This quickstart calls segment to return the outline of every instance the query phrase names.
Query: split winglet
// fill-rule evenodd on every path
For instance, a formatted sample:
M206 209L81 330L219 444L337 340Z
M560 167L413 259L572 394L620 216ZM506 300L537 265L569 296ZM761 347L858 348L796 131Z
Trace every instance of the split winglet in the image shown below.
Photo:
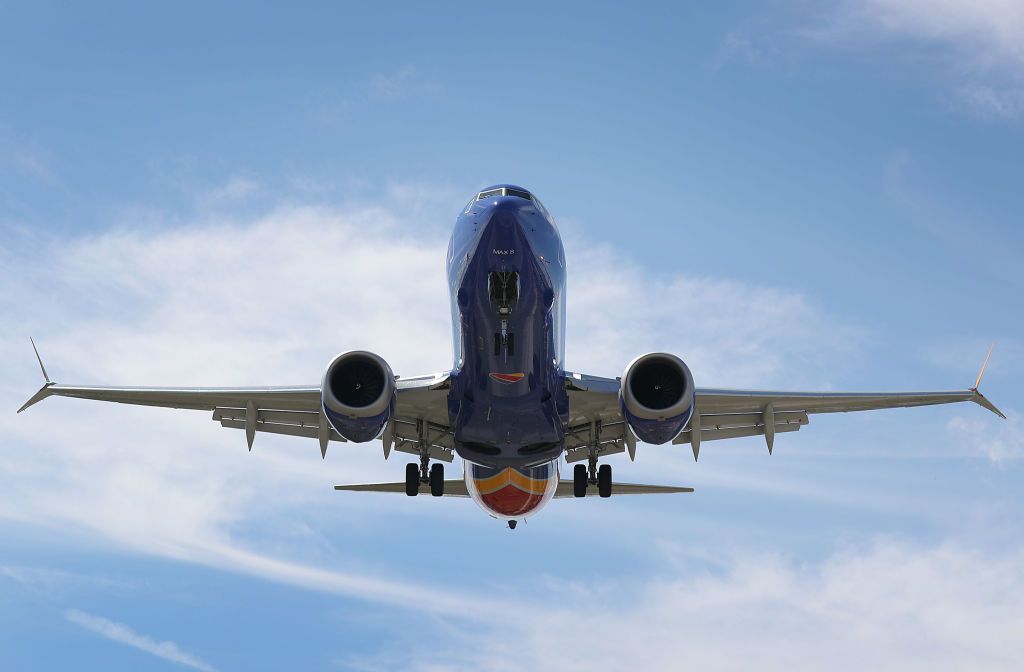
M44 366L33 338L30 337L30 341L31 343L36 357L43 375L44 379L47 384L52 384L52 382L49 378ZM979 378L980 381L980 375Z
M980 371L976 380L975 384L971 389L975 396L971 399L976 403L996 414L1003 419L1007 417L981 393L978 389L983 376L987 368L995 343L992 343L989 348Z
M30 336L30 341L44 378L45 383L43 387L24 404L17 412L20 413L26 409L44 399L52 394L51 388L54 384L49 378L40 356L34 340Z
M991 355L994 348L995 343L993 342L990 346L987 353L981 369L976 380L975 384L972 389L978 390L980 383L985 372Z

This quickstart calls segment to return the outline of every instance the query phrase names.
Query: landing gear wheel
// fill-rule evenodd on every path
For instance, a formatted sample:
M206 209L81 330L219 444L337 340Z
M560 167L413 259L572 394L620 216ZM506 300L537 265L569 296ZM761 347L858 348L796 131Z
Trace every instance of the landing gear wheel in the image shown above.
M588 483L588 478L587 467L582 464L575 464L573 475L573 491L575 497L585 497Z
M607 464L599 466L598 475L598 486L599 496L603 498L611 497L612 491L612 470L611 465Z
M419 478L420 474L419 469L419 465L415 463L408 463L406 467L405 489L407 496L417 496L419 489Z
M431 495L435 497L441 497L444 493L444 464L436 463L431 466L429 480Z

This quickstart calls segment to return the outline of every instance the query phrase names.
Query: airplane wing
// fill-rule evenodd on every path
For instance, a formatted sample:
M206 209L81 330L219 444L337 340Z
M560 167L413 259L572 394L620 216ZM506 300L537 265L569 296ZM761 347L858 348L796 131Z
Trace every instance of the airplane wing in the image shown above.
M693 492L693 488L687 487L637 484L627 483L613 483L611 495L689 493ZM345 491L395 493L405 494L405 482L393 482L391 483L380 483L341 485L336 485L334 490ZM444 497L470 497L464 480L460 479L445 481L443 493ZM560 480L553 498L575 498L572 480ZM598 496L597 488L589 488L586 496Z
M123 387L66 385L51 382L40 359L40 364L46 384L19 409L19 413L52 395L136 405L211 411L213 420L225 427L245 430L250 450L257 431L318 439L324 458L329 441L346 441L329 424L322 410L320 385L261 387ZM392 448L417 455L420 429L431 444L431 458L452 462L451 433L448 429L446 393L449 373L406 378L396 377L397 396L395 414L384 432L385 458Z
M760 391L696 388L695 393L695 409L689 425L673 440L674 444L690 443L696 460L701 442L758 435L764 436L771 452L775 433L797 431L809 423L810 416L819 413L847 412L956 403L970 401L1006 418L976 387L958 391L891 393L855 393ZM619 380L567 372L566 379L569 388L572 444L567 444L567 462L587 459L589 447L594 441L594 430L599 426L597 441L601 455L630 450L635 441L622 417L618 398Z

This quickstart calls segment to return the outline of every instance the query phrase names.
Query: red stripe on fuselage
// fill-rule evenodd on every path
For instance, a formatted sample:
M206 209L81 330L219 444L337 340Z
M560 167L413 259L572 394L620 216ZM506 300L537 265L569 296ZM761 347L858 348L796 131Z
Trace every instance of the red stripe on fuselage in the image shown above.
M480 496L485 505L496 513L507 516L514 516L525 515L537 507L543 499L543 494L537 494L526 492L514 485L510 484L500 489Z
M523 373L514 373L510 374L502 373L491 373L490 377L495 380L504 383L513 383L518 382L524 378L525 374Z

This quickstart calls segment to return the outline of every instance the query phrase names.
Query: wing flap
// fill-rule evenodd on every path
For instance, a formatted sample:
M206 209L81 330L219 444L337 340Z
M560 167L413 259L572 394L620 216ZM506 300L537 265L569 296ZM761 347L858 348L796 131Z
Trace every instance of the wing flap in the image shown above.
M700 436L700 442L754 436L760 436L765 434L765 424L755 425L756 426L727 427L719 429L701 429ZM798 431L802 426L808 423L798 423L775 424L775 433ZM677 445L691 442L692 431L688 428L671 442Z
M258 421L255 428L255 432L261 432L317 439L319 437L318 428L298 425ZM246 424L244 420L220 419L221 427L246 430ZM331 428L329 441L346 442L346 440Z

